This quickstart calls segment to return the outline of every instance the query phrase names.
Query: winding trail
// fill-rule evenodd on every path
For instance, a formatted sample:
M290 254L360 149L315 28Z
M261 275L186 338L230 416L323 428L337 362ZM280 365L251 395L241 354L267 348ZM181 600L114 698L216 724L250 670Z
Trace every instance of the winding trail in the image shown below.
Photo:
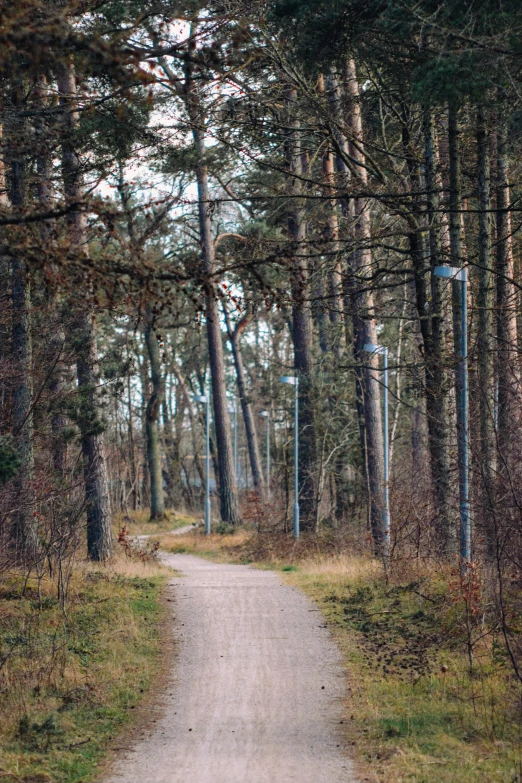
M215 564L190 555L163 555L164 562L185 575L171 580L176 596L176 636L180 637L171 684L164 696L163 713L149 734L117 761L106 783L301 783L356 783L353 768L343 750L340 726L344 676L339 655L315 607L303 594L283 584L278 574L237 565Z

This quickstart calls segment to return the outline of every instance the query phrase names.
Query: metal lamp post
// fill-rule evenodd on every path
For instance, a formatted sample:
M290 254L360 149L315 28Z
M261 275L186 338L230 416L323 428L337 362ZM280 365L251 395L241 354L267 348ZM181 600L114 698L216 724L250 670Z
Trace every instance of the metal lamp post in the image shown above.
M205 500L205 532L208 536L211 532L211 517L210 494L210 420L209 397L206 395L195 395L195 401L205 404L206 408L206 477Z
M390 523L389 490L389 434L388 411L388 351L387 347L374 344L364 344L364 350L369 353L382 355L383 359L383 431L384 455L384 527L384 540L385 554L389 554L390 536Z
M260 416L266 420L266 488L267 500L270 495L270 415L269 411L264 410L259 413Z
M294 537L299 539L300 530L299 507L299 484L298 469L299 447L298 416L298 378L294 376L282 376L279 380L283 383L293 385L295 389L294 406L294 508L293 529Z
M237 416L237 405L234 401L234 405L228 405L228 412L233 415L233 448L234 470L235 480L238 485L238 439Z
M469 402L468 379L468 344L467 321L467 269L447 266L438 266L433 269L433 274L438 277L460 281L461 285L461 342L459 356L461 375L461 391L459 403L461 410L462 426L458 433L459 477L460 512L460 557L464 564L471 561L471 514L469 498L469 470L470 466L469 443Z

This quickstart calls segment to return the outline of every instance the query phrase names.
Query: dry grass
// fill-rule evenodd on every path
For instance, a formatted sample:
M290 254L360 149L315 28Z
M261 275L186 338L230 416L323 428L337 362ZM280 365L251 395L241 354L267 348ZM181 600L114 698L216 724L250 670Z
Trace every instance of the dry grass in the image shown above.
M475 669L470 675L466 650L462 600L454 593L451 570L417 560L396 563L387 582L381 564L366 556L347 554L329 534L322 539L304 537L296 544L289 536L268 536L240 530L233 535L207 537L199 533L163 540L162 544L168 551L189 552L220 561L251 563L257 567L278 569L286 582L305 591L319 605L344 656L349 693L346 703L346 740L359 766L359 779L379 783L520 783L522 777L520 714L521 694L504 659L498 658L489 636L475 646Z
M0 581L0 781L85 783L91 779L109 741L134 714L134 709L152 682L158 669L163 611L160 598L168 570L159 564L128 561L121 553L110 565L102 567L80 562L74 569L64 610L57 599L55 584L47 577L41 582L39 595L35 580L30 579L24 592L22 575L13 574Z
M202 528L197 528L193 531L173 537L166 535L158 537L160 548L164 551L176 553L189 553L223 562L231 561L236 562L250 562L248 554L248 546L252 538L251 533L242 529L233 534L223 535L212 534L206 537Z

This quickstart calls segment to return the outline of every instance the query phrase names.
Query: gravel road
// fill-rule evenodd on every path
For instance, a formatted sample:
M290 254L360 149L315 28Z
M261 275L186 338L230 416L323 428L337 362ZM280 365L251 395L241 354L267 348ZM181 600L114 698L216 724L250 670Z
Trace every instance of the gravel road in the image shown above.
M283 584L278 574L245 566L214 564L190 555L164 555L163 561L185 575L171 581L176 594L175 631L180 640L170 687L164 693L162 717L116 762L106 783L303 783L356 783L353 768L343 749L340 728L344 676L338 652L322 622L320 613L303 594Z

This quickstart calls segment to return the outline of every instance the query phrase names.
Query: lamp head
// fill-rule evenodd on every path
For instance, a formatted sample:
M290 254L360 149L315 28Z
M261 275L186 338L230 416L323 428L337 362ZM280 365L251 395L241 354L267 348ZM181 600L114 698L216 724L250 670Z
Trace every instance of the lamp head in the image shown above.
M299 385L298 384L298 378L294 376L282 376L279 378L279 382L295 386Z
M263 418L267 419L271 416L270 415L269 411L263 410L264 411L260 411L258 415Z
M366 343L363 347L363 351L373 354L382 354L386 353L387 349L386 347L376 344Z
M208 396L204 395L195 395L194 398L197 402L204 403L208 403Z
M433 275L437 277L458 280L463 282L467 282L467 272L466 268L462 268L449 266L436 266L433 270Z

